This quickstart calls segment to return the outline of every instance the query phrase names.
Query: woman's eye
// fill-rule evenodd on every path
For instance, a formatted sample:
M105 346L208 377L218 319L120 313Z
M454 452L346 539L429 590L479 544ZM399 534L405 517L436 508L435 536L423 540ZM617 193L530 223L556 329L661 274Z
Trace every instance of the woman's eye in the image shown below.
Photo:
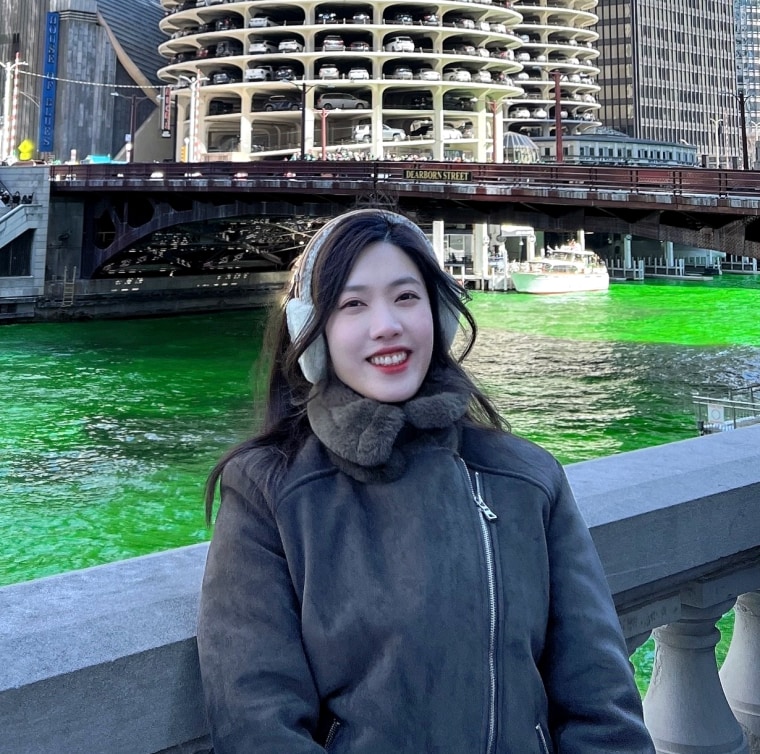
M420 300L420 296L413 292L403 292L397 299L401 301L416 300Z
M342 303L339 307L340 310L362 306L362 302L358 300L353 299Z

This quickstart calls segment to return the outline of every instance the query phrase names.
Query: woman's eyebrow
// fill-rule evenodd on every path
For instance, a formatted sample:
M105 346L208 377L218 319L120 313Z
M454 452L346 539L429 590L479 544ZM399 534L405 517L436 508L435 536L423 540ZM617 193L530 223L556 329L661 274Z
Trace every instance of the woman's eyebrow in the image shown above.
M422 282L417 277L411 276L405 276L390 282L386 287L388 289L396 288L406 285L414 285L421 286ZM358 284L349 284L344 287L344 292L358 292L363 291L371 287L370 285Z

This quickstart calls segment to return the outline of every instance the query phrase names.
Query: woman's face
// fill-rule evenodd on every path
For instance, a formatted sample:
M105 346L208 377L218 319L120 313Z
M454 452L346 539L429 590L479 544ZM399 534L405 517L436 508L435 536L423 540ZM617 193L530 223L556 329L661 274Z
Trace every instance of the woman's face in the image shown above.
M325 333L331 363L338 378L357 393L382 402L395 403L407 400L416 394L426 375L432 358L434 335L433 321L429 299L421 273L411 259L396 245L386 242L377 242L366 247L358 256L336 306L327 323Z

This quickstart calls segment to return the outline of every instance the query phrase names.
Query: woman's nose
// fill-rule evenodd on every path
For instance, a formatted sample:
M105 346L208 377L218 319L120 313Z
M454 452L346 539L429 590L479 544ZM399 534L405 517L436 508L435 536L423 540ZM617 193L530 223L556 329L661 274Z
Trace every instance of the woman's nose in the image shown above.
M399 319L392 307L383 305L374 307L371 320L371 337L376 338L386 338L394 336L401 332L402 327Z

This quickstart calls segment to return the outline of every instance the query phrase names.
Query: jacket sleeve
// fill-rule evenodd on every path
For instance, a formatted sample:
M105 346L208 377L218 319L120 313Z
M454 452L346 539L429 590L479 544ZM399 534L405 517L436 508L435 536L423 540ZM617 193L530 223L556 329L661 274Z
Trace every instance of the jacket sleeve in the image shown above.
M228 463L222 475L221 502L208 555L202 588L197 639L202 680L215 754L312 754L325 751L314 739L312 733L318 725L319 699L301 640L300 613L274 517L246 468L244 458L237 457Z
M564 471L559 466L559 492L551 511L547 529L550 575L550 608L545 649L542 661L542 673L549 701L549 724L555 749L561 754L654 754L654 747L643 722L641 703L620 625L601 563L587 527L578 509Z

